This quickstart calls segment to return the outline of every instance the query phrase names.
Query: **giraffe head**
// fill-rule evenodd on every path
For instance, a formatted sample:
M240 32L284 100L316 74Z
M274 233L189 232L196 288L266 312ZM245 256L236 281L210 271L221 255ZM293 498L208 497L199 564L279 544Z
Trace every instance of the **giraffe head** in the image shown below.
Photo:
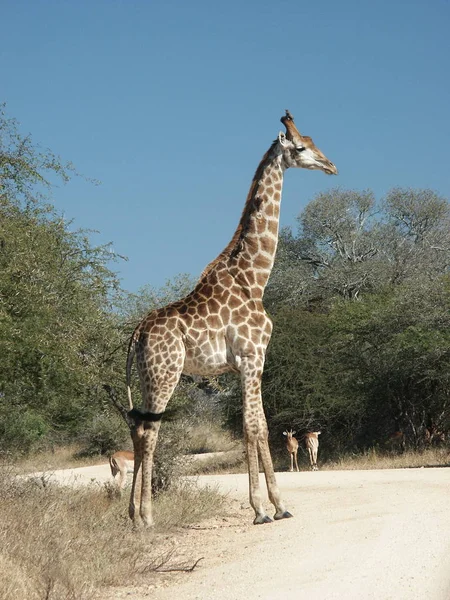
M325 173L330 175L338 172L336 167L315 145L312 139L308 136L302 136L299 132L294 123L292 115L286 109L286 115L281 118L281 121L286 128L286 133L280 132L278 138L279 143L282 150L283 161L286 168L293 167L304 168L314 170L321 170Z

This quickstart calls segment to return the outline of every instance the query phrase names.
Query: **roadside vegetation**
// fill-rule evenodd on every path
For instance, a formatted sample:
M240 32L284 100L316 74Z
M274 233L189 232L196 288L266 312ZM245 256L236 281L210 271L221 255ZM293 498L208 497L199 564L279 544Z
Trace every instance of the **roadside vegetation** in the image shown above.
M447 447L441 447L439 448L429 448L422 451L407 451L403 453L388 452L374 448L364 453L352 455L344 455L337 460L328 460L324 466L325 470L360 470L383 469L420 468L445 467L450 467L450 453Z
M369 470L415 468L450 467L450 452L448 446L432 447L421 450L408 450L404 452L386 450L385 448L373 447L366 451L355 453L343 453L335 458L327 458L326 441L324 441L324 456L320 455L323 447L319 446L318 461L319 470L323 471L332 470ZM277 471L287 471L290 465L288 451L279 451L275 456L274 464ZM298 462L300 471L309 471L309 460L305 452L300 448L298 454Z
M0 599L7 600L26 598L30 600L87 600L93 598L100 589L124 585L144 585L151 582L156 573L169 569L188 570L200 556L175 551L175 535L181 528L213 516L223 509L223 499L212 489L201 489L189 484L176 485L164 494L156 497L156 525L154 531L133 531L129 523L125 498L118 499L110 494L107 486L101 487L95 486L70 489L50 484L43 479L30 481L16 478L12 471L0 470L0 498L2 506L0 517Z

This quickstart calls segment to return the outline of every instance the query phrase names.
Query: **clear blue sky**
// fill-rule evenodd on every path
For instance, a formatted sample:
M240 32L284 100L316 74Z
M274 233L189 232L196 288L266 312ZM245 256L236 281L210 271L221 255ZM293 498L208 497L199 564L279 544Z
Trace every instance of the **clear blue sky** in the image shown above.
M286 107L291 111L301 132L310 136L340 170L339 176L331 178L319 172L288 170L285 179L281 225L293 225L300 210L319 192L336 186L355 189L373 189L379 198L394 186L429 187L450 198L449 144L450 140L450 4L448 0L321 0L182 1L120 0L2 0L1 101L7 101L7 114L21 122L21 131L75 165L86 176L99 179L103 185L97 187L79 179L54 191L54 205L79 227L100 230L93 243L113 242L115 250L130 259L118 266L124 289L135 291L146 283L158 287L182 271L196 276L222 250L235 230L256 165L282 126L279 121Z

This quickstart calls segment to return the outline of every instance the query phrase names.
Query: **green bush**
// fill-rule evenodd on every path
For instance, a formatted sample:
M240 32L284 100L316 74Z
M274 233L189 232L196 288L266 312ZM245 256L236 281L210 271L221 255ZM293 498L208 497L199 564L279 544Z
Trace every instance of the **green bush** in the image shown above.
M154 467L152 477L152 490L154 494L158 494L171 488L174 484L178 482L185 469L186 462L190 459L185 457L187 450L187 438L183 429L175 423L162 423L154 457Z
M33 410L16 407L12 407L7 413L6 408L0 412L0 448L7 449L14 454L28 454L30 451L39 449L39 444L44 440L48 430L48 426L43 417L34 412Z
M103 414L94 417L86 429L81 439L83 446L80 455L86 456L103 455L111 453L119 449L130 446L130 439L128 431L121 419L115 415Z

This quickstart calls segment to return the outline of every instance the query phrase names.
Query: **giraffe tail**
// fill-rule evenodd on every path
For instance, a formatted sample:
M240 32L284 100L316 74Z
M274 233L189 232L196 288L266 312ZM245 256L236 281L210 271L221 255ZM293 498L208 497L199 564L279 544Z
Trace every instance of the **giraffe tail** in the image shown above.
M127 390L129 405L129 410L133 412L133 406L131 392L131 372L132 366L136 352L136 344L138 340L138 332L136 329L129 342L127 359L126 368L126 380Z

